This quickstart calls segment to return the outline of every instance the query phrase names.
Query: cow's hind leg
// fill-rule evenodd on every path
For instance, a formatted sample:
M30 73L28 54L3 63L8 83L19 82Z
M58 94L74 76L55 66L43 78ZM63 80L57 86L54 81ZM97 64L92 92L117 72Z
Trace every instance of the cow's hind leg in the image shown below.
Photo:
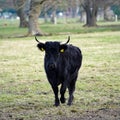
M66 100L64 96L66 89L66 87L63 83L60 90L61 98L60 99L61 103L65 103L65 99Z
M69 95L68 103L66 104L71 105L74 98L73 94L75 90L75 85L77 76L76 78L72 80L70 84L68 85Z

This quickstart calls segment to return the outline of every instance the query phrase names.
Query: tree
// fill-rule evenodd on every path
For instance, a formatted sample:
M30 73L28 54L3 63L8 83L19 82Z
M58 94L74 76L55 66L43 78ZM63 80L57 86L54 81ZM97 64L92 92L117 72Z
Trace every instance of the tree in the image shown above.
M114 12L118 17L119 20L120 18L120 4L116 5L114 5L113 4L112 9Z
M58 1L60 0L31 0L30 6L29 17L29 24L28 29L29 27L28 35L39 35L40 36L45 35L40 29L38 23L38 18L41 12L42 5L50 3L48 4L52 6L50 7L55 7L56 3L60 3Z
M14 8L13 1L9 0L0 0L0 8L3 9L7 9Z
M39 14L40 16L41 6L40 6L44 0L40 1L42 0L31 0L30 4L29 19L29 24L28 28L29 30L28 31L28 35L41 35L39 36L43 35L42 31L39 29L38 20Z
M84 9L86 13L86 24L83 26L88 26L89 27L93 26L97 26L96 22L97 20L96 19L97 15L98 7L99 0L82 0L81 3L81 4Z
M107 21L111 19L109 19L110 15L108 14L108 10L112 9L111 8L111 6L116 5L120 5L120 0L103 0L101 3L102 8L103 6L104 12L104 19Z
M108 8L106 7L109 7L114 4L119 4L120 2L120 0L80 0L80 2L86 13L86 24L83 26L88 26L89 27L93 26L97 26L96 22L97 22L96 18L97 16L98 8L100 7L106 9Z
M17 13L18 17L19 15L20 21L19 27L27 27L28 24L26 20L24 9L25 3L27 1L23 0L0 0L0 7L4 9L11 9L12 8L16 9Z
M45 21L47 21L47 13L50 9L51 13L51 22L55 24L57 23L56 16L56 11L58 7L59 3L61 0L46 0L43 4L43 11L45 15Z
M28 21L26 19L24 10L25 4L27 0L26 1L24 0L13 0L13 2L17 12L18 17L19 15L20 21L19 27L28 27Z

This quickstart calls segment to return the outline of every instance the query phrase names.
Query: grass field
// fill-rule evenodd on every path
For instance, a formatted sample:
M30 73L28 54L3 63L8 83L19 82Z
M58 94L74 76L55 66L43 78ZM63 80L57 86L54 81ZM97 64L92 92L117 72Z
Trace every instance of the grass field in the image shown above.
M96 113L96 111L104 110L102 114L99 112L101 119L108 120L116 120L120 119L120 24L110 23L105 26L104 27L105 23L100 23L100 27L96 28L82 28L81 23L78 29L78 24L59 24L55 26L50 24L42 24L41 26L43 31L48 33L52 33L52 36L37 37L44 41L52 40L63 41L67 40L67 35L71 34L71 43L81 48L83 55L83 64L81 69L79 75L76 86L75 96L75 100L72 106L70 107L65 104L58 107L53 107L54 96L45 74L43 64L44 52L40 52L36 47L36 42L33 37L19 38L13 38L13 36L21 35L27 33L27 29L17 29L17 23L10 23L7 21L1 23L0 32L0 116L1 120L60 120L72 120L74 119L79 120L80 118L86 120L84 116L90 116L87 118L92 120L92 113ZM110 110L111 111L115 110L118 112L114 114L114 112L107 113L106 110ZM66 98L68 98L68 92L66 92Z

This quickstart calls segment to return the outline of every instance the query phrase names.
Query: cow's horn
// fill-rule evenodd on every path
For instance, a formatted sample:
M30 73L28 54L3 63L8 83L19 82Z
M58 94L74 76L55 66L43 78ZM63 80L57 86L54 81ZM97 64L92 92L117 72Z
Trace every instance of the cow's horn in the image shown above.
M62 42L61 45L69 43L70 39L70 36L68 36L68 38L67 42Z
M65 44L69 43L70 39L70 36L68 36L68 39L66 43Z
M39 43L45 43L40 41L39 41L35 35L35 40Z
M36 36L35 35L35 40L39 43L40 43Z

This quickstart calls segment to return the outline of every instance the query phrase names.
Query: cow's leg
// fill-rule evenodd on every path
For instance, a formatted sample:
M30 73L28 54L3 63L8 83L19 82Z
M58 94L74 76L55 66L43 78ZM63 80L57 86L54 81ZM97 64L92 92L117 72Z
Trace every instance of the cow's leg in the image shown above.
M68 105L71 105L74 98L73 94L75 90L75 89L76 77L75 80L74 78L68 86L69 94Z
M61 103L65 103L65 99L66 100L64 96L66 89L66 85L62 84L60 91L61 97L60 99Z
M58 106L60 105L60 104L58 96L58 86L52 86L53 91L55 96L55 104L53 105Z

